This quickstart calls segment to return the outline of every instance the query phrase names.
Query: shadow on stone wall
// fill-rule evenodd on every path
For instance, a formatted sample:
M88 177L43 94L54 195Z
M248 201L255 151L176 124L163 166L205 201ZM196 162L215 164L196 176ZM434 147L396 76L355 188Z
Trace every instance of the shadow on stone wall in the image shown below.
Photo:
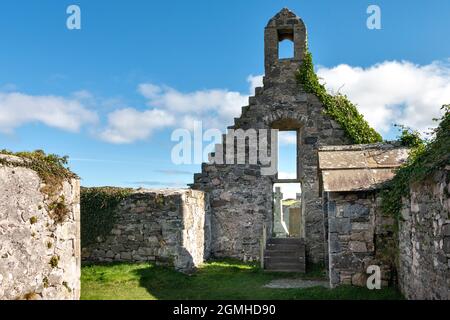
M115 211L116 221L108 235L99 238L97 242L83 248L83 261L88 263L129 262L151 262L158 265L173 266L177 271L189 272L202 263L209 249L209 229L204 225L209 219L204 192L187 189L153 190L138 189L122 200Z

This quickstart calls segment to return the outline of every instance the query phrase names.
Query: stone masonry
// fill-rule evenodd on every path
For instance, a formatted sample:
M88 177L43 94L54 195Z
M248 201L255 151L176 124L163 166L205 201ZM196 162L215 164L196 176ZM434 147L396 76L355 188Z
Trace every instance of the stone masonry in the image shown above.
M58 197L64 200L68 213L62 222L55 222L50 215L51 200L45 192L41 191L45 185L36 172L30 169L20 166L0 164L0 299L79 299L80 291L80 233L79 180L72 179L64 181ZM0 155L10 163L23 163L23 159L11 156Z
M399 234L399 287L407 299L441 299L446 300L450 299L450 195L450 165L445 168L437 172L425 182L411 185L410 190L410 198L403 201L403 208Z
M315 95L305 93L297 82L295 76L304 56L307 41L306 28L302 20L287 9L283 9L269 21L265 29L265 67L264 86L255 89L255 96L249 98L249 105L242 108L242 114L228 130L266 129L297 130L298 142L298 158L297 178L293 181L302 183L303 196L302 235L306 242L307 258L310 263L324 262L326 258L326 238L324 226L325 222L321 196L319 190L317 162L317 149L319 145L338 145L351 143L337 123L323 113L324 107ZM261 163L255 164L219 164L209 163L202 166L202 173L195 175L193 189L203 190L209 194L211 209L211 255L218 257L232 257L248 260L259 259L259 241L262 234L263 224L267 225L270 235L272 230L273 197L272 193L273 184L280 181L276 175L263 175L261 171L263 167ZM286 39L294 42L294 53L292 59L278 59L278 43ZM222 145L216 146L216 151L223 146L223 154L226 159L226 134Z
M104 238L99 238L97 243L83 248L82 253L83 261L90 262L110 262L117 261L136 262L149 261L161 265L173 266L178 270L188 272L203 262L207 257L209 250L210 229L209 224L209 209L203 192L199 191L182 189L178 190L150 190L138 189L120 203L116 209L117 221L109 235Z
M390 257L395 253L389 252L394 246L394 218L384 215L380 207L381 199L379 192L381 186L394 177L396 168L406 161L408 154L408 149L397 144L383 143L374 144L343 146L328 146L319 148L319 167L321 174L320 184L324 194L324 204L325 216L329 219L326 227L328 238L328 259L330 283L331 287L346 284L365 286L368 275L367 270L369 266L374 265L380 267L381 275L381 285L386 286L395 283L394 275L395 263Z
M380 200L376 192L342 192L329 194L327 203L329 239L329 274L331 287L342 285L366 286L367 276L367 268L371 265L378 265L381 270L381 285L385 287L393 283L392 274L392 266L379 258L379 241L393 241L392 227L394 223L393 218L384 217L381 213Z

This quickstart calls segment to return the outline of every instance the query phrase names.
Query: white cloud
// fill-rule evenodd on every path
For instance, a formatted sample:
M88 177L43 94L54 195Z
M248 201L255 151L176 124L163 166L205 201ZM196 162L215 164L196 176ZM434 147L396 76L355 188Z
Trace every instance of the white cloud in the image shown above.
M297 193L301 193L301 184L299 183L278 183L274 184L274 192L276 187L280 187L283 195L283 199L296 199L297 197L296 198ZM279 177L281 173L280 171L279 175ZM283 179L287 179L289 178L285 178Z
M366 68L355 67L343 64L332 68L319 67L318 74L325 83L328 90L335 92L339 91L348 95L372 126L383 133L387 133L392 123L401 123L420 130L425 130L435 125L431 118L438 117L441 105L450 102L450 63L435 62L424 66L415 65L409 62L389 61ZM250 75L247 79L249 86L249 92L245 93L223 89L211 89L188 92L181 92L171 87L149 83L139 85L138 90L147 100L148 109L120 108L107 114L107 124L98 134L101 139L114 143L129 143L150 137L155 130L171 127L180 127L192 129L194 121L202 121L203 129L216 128L223 130L233 123L233 118L240 115L242 106L248 105L248 97L254 93L254 88L262 85L263 75ZM101 107L105 102L96 98L89 91L79 91L66 98L58 96L35 96L16 92L15 87L9 85L0 90L0 132L11 133L18 127L28 123L39 122L49 126L75 132L79 131L83 125L97 123L97 114L91 110L92 106ZM295 135L280 138L280 144L295 144ZM108 108L119 105L116 99L110 101Z
M17 92L0 92L0 132L5 133L12 133L16 128L29 123L39 122L51 127L73 132L79 131L82 126L86 124L91 124L97 122L97 114L84 106L83 103L75 98L69 99L57 96L37 96L29 95Z
M278 174L278 178L281 179L295 179L297 178L297 174L293 172L291 172L279 171Z
M149 83L139 85L139 92L148 99L147 104L151 107L158 108L177 115L183 125L185 121L200 120L207 120L206 125L214 125L218 122L226 123L231 121L233 117L239 115L240 108L248 103L248 95L244 95L238 92L230 91L223 89L200 90L198 91L183 93L167 86L159 86Z
M318 73L329 91L345 93L358 107L370 124L383 133L387 133L393 123L403 124L419 130L424 131L436 125L431 119L440 116L440 107L444 104L450 102L450 63L435 62L428 65L421 66L405 61L387 61L367 68L354 67L344 64L331 68L319 67Z
M145 111L141 111L131 108L119 109L109 114L107 127L101 131L100 138L106 141L114 143L130 143L148 138L154 130L172 126L176 126L192 130L195 121L201 121L204 129L217 128L222 130L233 122L233 118L239 116L242 106L248 105L248 98L250 94L243 94L239 92L220 89L201 90L184 93L170 87L157 85L150 83L143 83L138 86L138 92L144 96L150 109ZM249 76L247 80L250 86L250 92L253 93L255 86L260 86L262 82L262 76Z
M247 81L250 85L249 91L251 95L252 94L253 94L256 87L262 87L263 85L263 75L259 75L253 76L255 75L250 75L247 77Z
M295 132L289 131L280 131L278 135L280 145L296 145L297 143L297 136Z
M126 108L111 112L108 116L108 126L100 134L100 138L106 141L119 144L124 143L130 143L138 140L142 140L148 138L154 130L163 128L175 124L175 118L170 114L163 110L154 109L152 110L142 111L142 112L132 108Z

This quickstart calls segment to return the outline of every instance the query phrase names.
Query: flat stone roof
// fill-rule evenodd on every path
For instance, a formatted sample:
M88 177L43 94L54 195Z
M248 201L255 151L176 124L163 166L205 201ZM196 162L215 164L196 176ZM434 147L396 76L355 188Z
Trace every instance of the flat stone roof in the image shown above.
M408 157L409 149L394 143L377 143L375 144L331 146L320 147L318 152L319 158L319 168L323 190L329 192L360 191L374 190L380 188L382 184L392 179L395 174L395 169L402 165Z

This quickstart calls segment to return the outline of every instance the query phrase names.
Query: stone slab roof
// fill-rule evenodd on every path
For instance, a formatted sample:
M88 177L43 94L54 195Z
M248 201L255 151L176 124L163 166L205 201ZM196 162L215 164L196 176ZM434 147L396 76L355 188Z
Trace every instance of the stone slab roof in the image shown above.
M394 177L396 169L405 162L408 156L408 149L400 145L389 143L379 143L375 144L336 146L328 146L319 148L319 168L321 176L321 182L323 190L328 192L361 191L374 190L380 188L381 185Z

